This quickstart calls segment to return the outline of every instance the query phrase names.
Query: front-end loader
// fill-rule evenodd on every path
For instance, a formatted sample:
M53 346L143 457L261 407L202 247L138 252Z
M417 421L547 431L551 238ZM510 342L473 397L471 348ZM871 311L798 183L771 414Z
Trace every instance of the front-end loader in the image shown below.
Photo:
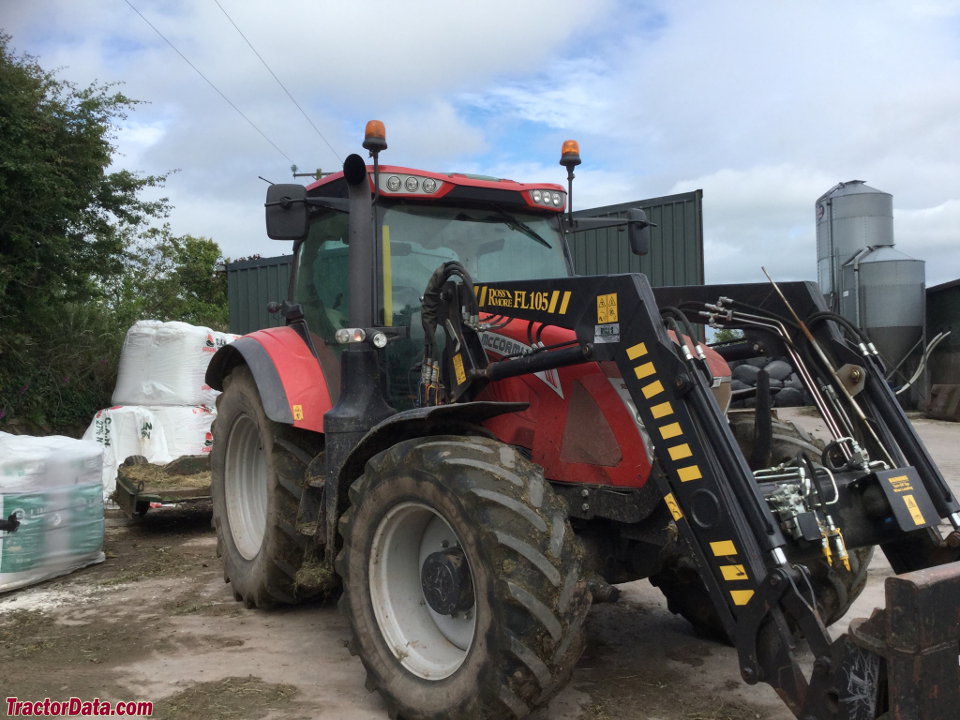
M798 282L652 289L643 274L575 277L565 238L572 233L616 225L636 254L646 252L650 224L639 209L622 218L582 219L568 212L579 148L565 142L561 163L567 170L568 187L379 165L387 145L382 124L371 122L363 143L374 163L351 154L341 171L309 185L271 185L266 194L267 235L294 243L294 262L284 326L257 331L218 351L206 372L209 384L220 390L212 456L214 519L225 574L237 599L254 608L338 594L352 631L351 647L395 718L521 718L550 699L566 682L583 647L583 625L590 603L615 599L615 583L647 577L695 627L734 644L744 681L769 683L802 720L955 717L960 703L960 505L884 381L882 358L856 328L826 309L814 284ZM773 416L769 384L760 378L752 412L729 411L729 361L752 355L787 355L828 428L829 441L821 444ZM826 627L844 614L861 590L873 548L879 547L898 574L887 581L887 606L835 638ZM744 341L712 348L697 340L702 325L743 330ZM800 662L799 641L811 648L813 666Z

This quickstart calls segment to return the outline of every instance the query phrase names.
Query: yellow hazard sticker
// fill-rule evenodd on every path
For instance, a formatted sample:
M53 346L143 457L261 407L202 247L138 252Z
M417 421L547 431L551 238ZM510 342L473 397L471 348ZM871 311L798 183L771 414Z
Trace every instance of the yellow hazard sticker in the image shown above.
M304 419L304 415L302 405L298 404L292 406L292 411L294 421L299 421Z
M597 324L614 323L619 322L618 311L618 298L616 293L601 295L597 296Z
M894 492L900 493L914 490L907 475L902 475L900 476L892 477L887 480Z
M466 376L462 356L460 353L453 356L453 362L456 379L459 386L466 382Z
M913 520L917 526L921 526L925 524L925 519L913 495L904 495L903 498L905 504Z

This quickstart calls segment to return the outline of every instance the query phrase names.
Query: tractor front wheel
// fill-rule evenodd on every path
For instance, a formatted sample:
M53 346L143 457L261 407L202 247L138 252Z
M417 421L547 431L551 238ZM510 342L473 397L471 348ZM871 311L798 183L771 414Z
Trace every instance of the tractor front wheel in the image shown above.
M368 673L368 686L382 692L392 716L413 720L429 718L520 718L552 696L569 676L582 648L582 625L589 606L589 594L582 573L582 550L568 523L565 506L553 493L539 469L509 447L486 438L441 436L404 441L373 457L350 490L351 506L340 523L344 542L336 564L345 586L340 605L353 627L352 651L359 655Z
M231 583L235 597L249 607L264 608L279 604L294 604L308 599L318 591L306 591L296 585L295 576L303 561L306 538L298 533L295 526L306 466L319 448L319 440L313 435L270 420L266 417L255 381L247 366L239 366L226 378L224 391L217 399L218 412L213 427L214 442L211 455L213 522L217 535L217 550L224 564L224 578Z

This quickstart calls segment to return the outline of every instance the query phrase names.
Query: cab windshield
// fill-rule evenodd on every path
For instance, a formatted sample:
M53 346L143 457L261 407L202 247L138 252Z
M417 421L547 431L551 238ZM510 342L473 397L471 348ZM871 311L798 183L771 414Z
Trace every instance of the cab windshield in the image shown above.
M400 204L387 208L382 214L382 228L385 254L389 245L390 257L384 256L384 268L393 272L393 284L400 287L412 285L420 295L433 271L442 263L456 260L465 267L476 282L485 282L562 277L569 273L555 218L506 210L494 205L482 208L459 208Z

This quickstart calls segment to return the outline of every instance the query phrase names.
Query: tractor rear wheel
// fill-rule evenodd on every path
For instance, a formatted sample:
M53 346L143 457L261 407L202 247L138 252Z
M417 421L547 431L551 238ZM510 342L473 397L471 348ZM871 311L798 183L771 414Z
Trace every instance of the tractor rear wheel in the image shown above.
M850 570L831 565L817 552L802 553L799 547L789 539L785 551L790 562L804 564L809 569L819 612L825 625L831 625L843 616L863 590L867 580L868 566L873 554L873 547L849 549ZM696 561L681 540L684 551L669 559L658 573L649 579L666 597L670 611L687 619L701 636L724 641L729 641L704 587ZM770 465L792 460L801 452L819 463L822 443L792 423L773 420ZM734 413L730 418L732 430L745 456L750 458L752 450L754 418L752 413Z
M582 625L591 601L582 570L582 550L569 525L565 505L555 495L539 469L503 443L480 437L437 436L404 441L373 457L349 491L351 506L341 521L343 546L336 563L345 588L340 603L352 627L351 652L359 655L368 673L367 687L381 691L392 716L412 720L431 718L520 718L550 698L567 679L582 649Z
M255 381L246 365L232 370L224 383L224 391L217 399L217 415L213 427L214 442L211 454L213 522L217 535L217 551L224 563L224 579L232 584L235 598L249 607L264 608L279 604L295 604L309 599L316 591L309 592L298 586L294 578L303 561L307 538L298 533L295 526L306 466L319 449L319 441L316 436L270 420L266 417Z

